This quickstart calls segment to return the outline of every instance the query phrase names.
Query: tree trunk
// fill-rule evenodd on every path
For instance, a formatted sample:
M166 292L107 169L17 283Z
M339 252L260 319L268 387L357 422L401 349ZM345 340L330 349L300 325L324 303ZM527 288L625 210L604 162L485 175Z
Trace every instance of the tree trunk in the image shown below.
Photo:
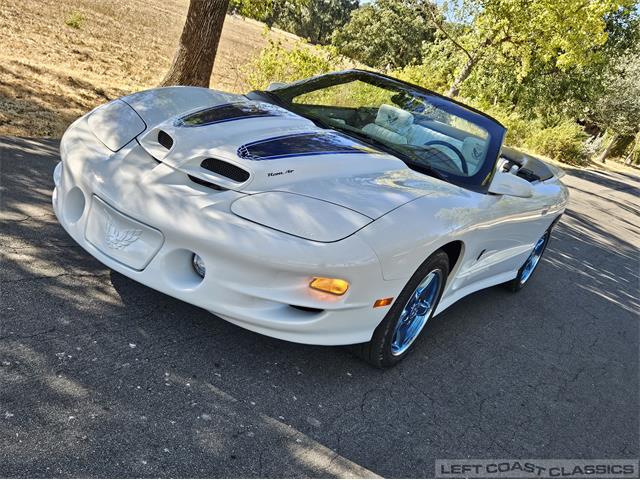
M162 81L160 86L177 85L187 85L208 87L227 9L229 0L191 0L188 11L186 21L180 38L179 45L168 73Z
M469 58L467 62L459 74L455 78L446 95L451 98L458 96L461 84L467 79L472 72L476 62L476 58Z
M628 165L632 165L634 156L634 154L636 150L640 144L640 132L638 132L635 137L635 141L634 141L629 153L625 160L625 164Z
M614 134L611 139L607 146L602 153L598 156L598 161L602 163L606 163L606 160L615 146L618 140L618 135Z

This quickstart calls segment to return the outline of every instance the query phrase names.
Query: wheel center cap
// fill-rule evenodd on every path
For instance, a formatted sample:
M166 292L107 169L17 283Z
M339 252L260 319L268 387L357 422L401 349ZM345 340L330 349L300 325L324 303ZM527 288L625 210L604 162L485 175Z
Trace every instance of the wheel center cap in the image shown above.
M424 316L426 313L428 309L428 305L427 305L422 301L412 306L411 311L411 317Z

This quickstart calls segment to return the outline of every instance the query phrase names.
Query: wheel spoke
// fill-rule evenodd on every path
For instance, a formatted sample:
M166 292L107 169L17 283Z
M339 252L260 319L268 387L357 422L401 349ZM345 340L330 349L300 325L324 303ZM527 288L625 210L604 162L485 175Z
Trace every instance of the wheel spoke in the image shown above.
M439 270L432 270L423 280L414 291L405 305L401 314L396 323L395 329L393 334L391 347L393 355L399 355L405 352L417 337L420 333L432 312L441 283L441 274Z
M524 285L526 283L537 266L542 255L549 233L547 231L536 243L530 255L525 262L521 270L520 281L520 285Z

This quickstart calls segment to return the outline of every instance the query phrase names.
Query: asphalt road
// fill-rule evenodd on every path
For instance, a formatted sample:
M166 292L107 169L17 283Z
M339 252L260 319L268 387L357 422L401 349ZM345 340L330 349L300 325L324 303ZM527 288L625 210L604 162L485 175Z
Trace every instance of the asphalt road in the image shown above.
M52 171L58 159L57 141L0 138L0 289L0 477L83 476L117 477L374 476L414 477L434 475L434 459L477 458L639 458L639 302L640 177L585 171L565 177L572 190L571 207L554 233L549 250L529 286L517 296L497 287L471 295L432 321L416 351L395 369L380 371L367 366L342 348L302 346L264 337L235 327L201 310L139 285L98 263L71 240L56 221L51 209Z

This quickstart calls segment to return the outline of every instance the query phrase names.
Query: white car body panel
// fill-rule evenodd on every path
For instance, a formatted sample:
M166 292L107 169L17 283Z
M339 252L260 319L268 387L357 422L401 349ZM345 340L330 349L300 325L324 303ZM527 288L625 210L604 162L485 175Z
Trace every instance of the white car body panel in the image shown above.
M240 217L298 237L319 242L334 242L345 238L370 223L372 219L353 210L338 205L314 198L285 192L265 192L240 198L232 203L231 211Z
M177 126L176 118L203 108L248 101L246 97L190 87L153 89L126 97L107 105L129 105L144 123L145 131L123 145L128 132L140 130L141 124L128 113L121 130L109 122L102 106L71 124L60 143L62 162L56 167L53 206L60 223L77 243L107 266L140 283L210 311L231 322L257 332L295 342L326 345L352 344L368 341L389 309L372 307L375 299L396 297L420 264L441 246L457 242L462 245L439 306L438 313L471 292L512 279L537 240L566 207L567 189L555 178L534 185L535 196L527 199L474 192L411 170L400 159L386 153L363 151L257 161L240 157L241 146L282 135L327 132L306 119L289 112L265 118L249 118L193 128ZM200 167L202 160L213 156L249 171L248 179L236 183ZM349 280L350 289L342 297L320 292L307 287L315 275ZM201 279L190 266L193 251L203 258L208 273ZM158 130L166 131L176 141L169 150L158 143ZM228 190L217 191L189 180L189 175L204 182L212 182Z

